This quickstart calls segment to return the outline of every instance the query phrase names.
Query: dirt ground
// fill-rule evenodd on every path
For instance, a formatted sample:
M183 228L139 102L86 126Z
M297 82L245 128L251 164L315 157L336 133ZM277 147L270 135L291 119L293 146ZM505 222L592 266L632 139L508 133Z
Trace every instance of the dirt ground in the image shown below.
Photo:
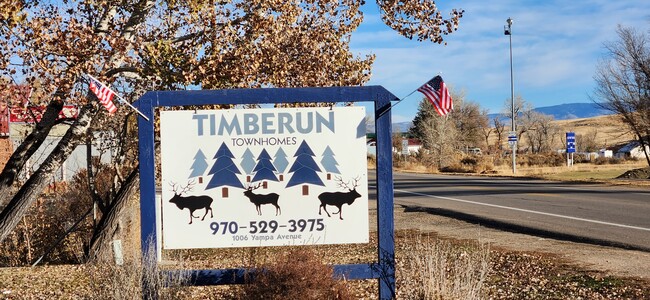
M484 227L447 217L440 216L395 204L394 210L395 224L395 230L408 229L415 229L425 232L433 232L442 237L463 240L475 240L490 244L490 246L515 251L543 253L553 254L569 264L575 264L587 270L602 272L611 276L630 277L642 279L650 282L650 253L646 252L564 241L543 238L522 234L506 232ZM376 228L376 206L376 202L370 202L371 228Z

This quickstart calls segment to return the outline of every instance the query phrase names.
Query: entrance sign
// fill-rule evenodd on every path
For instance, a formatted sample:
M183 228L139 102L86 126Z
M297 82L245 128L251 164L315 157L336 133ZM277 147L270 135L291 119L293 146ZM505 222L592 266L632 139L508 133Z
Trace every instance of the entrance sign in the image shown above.
M240 247L358 243L368 243L369 235L365 111L364 107L253 109L160 111L162 184L162 222L163 249Z
M567 166L572 166L574 162L574 153L576 152L575 137L575 132L566 132L566 144L567 162Z
M566 152L569 153L575 153L576 149L575 138L575 132L566 132Z
M392 166L391 113L390 115L391 101L399 99L381 86L361 87L295 88L208 90L192 91L157 91L147 92L134 104L151 122L139 115L138 122L140 189L141 243L143 268L150 268L155 262L145 255L157 256L158 237L156 230L159 222L156 216L156 152L154 130L155 118L154 109L161 107L216 105L247 105L293 103L324 103L374 102L375 129L377 136L376 190L377 212L377 261L364 263L333 265L335 276L343 277L347 280L364 279L378 279L379 299L395 299L395 270L393 178ZM215 200L210 195L198 194L188 195L184 197L197 197L198 206L193 206L195 219L190 216L192 208L182 201L183 196L162 199L163 203L171 201L178 206L166 209L176 210L187 224L199 227L219 216L217 203L226 201L219 197L224 195L223 190L220 196L218 191ZM246 270L243 266L239 268L210 270L189 270L191 285L207 285L245 283ZM217 170L232 168L228 160L240 167L241 162L230 158L232 151L219 151L220 145L212 145L210 150L218 153L204 153L207 167L202 162L194 163L194 157L199 161L203 159L200 155L191 157L190 165L191 171L186 169L177 170L184 173L185 179L205 167L208 173L206 188L212 178L209 173L216 162L221 157ZM259 219L249 221L268 221L265 225L270 226L270 219L275 217L276 209L273 204L265 205L260 204L259 211L255 204L255 209L262 214ZM277 164L273 164L273 155L278 155L267 151L271 158L271 165L264 154L257 171L266 177L271 175L270 167L278 168ZM308 194L331 192L329 184L324 187L316 184L314 176L303 175L299 178L311 178L312 182L307 182ZM342 180L349 185L354 185L354 181L349 181L347 172L356 168L343 167L339 160L339 147L331 148L334 158L339 164ZM360 195L353 204L342 206L343 219L352 218L356 213L352 211L360 204L359 199L368 195ZM180 178L175 187L168 182L163 189L175 189L179 194L183 194L184 187L188 193L187 181L180 182ZM273 122L273 125L259 126L260 131L286 129L283 122ZM333 222L335 218L342 216L331 214L337 209L325 204L331 216L327 218L323 208L323 225L328 226L324 219ZM278 194L278 217L289 213L289 208L284 208L282 195ZM208 136L212 131L210 114L204 121L203 134ZM250 186L252 194L268 194L256 185L254 172L251 180L254 186ZM233 183L232 178L223 178L210 190L223 188L220 183ZM314 155L329 156L324 149L314 149L310 147ZM358 186L367 188L366 178L360 176ZM288 162L299 159L290 156L296 153L286 153ZM230 133L237 132L233 124L228 123L232 129L223 128ZM247 128L252 132L258 131L244 126L240 128L243 136ZM322 160L313 159L319 168L324 167ZM229 198L237 190L242 193L242 189L229 190L227 191ZM311 162L306 163L303 157L299 166L308 167ZM268 181L268 189L274 188L275 181ZM291 190L298 189L302 192L302 188L297 185L287 188ZM322 121L321 130L330 130ZM251 149L254 159L261 156ZM216 124L217 120L215 115L215 132L219 128ZM314 223L314 228L319 227L317 219ZM173 273L178 271L168 270L161 272ZM326 177L316 172L321 180ZM253 210L248 205L246 214ZM302 141L296 140L299 149ZM293 173L298 173L301 168L296 168ZM143 285L149 284L145 277ZM240 175L233 172L238 180ZM179 205L185 209L179 211ZM285 175L285 180L292 180ZM210 227L210 234L215 230ZM261 223L254 224L259 228ZM264 117L260 115L262 122ZM198 137L198 127L196 133Z

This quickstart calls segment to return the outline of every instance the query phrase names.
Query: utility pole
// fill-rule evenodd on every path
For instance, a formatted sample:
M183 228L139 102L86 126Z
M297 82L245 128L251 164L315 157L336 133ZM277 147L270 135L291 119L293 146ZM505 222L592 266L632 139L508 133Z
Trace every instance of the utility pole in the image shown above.
M515 120L516 117L515 112L514 87L513 63L512 54L512 33L511 28L513 21L512 17L506 20L507 24L504 27L504 34L509 36L510 52L510 66L511 88L511 109L512 107L511 116L511 131L510 135L514 135L515 136L513 141L508 140L511 145L512 151L512 166L513 174L516 174L516 162L517 140Z

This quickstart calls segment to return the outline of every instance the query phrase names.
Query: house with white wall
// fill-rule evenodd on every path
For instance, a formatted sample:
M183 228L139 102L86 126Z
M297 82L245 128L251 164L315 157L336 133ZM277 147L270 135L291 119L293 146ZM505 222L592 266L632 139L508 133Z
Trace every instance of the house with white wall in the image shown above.
M620 148L616 153L616 158L630 158L643 159L645 158L645 154L640 142L638 141L633 141ZM646 153L650 153L650 147L646 144L645 149Z

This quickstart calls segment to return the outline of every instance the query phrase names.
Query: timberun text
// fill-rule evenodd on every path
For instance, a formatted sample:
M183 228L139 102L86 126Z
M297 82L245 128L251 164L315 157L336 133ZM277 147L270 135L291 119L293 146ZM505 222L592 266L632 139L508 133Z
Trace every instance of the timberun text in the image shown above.
M268 134L292 134L297 132L302 134L315 133L320 133L326 129L334 133L334 111L328 111L325 115L318 112L304 112L299 111L292 113L284 112L276 113L272 112L266 113L252 113L234 114L230 120L226 119L226 114L222 114L217 122L217 114L194 114L191 119L196 120L198 136L208 135L212 136L217 135L245 135Z

